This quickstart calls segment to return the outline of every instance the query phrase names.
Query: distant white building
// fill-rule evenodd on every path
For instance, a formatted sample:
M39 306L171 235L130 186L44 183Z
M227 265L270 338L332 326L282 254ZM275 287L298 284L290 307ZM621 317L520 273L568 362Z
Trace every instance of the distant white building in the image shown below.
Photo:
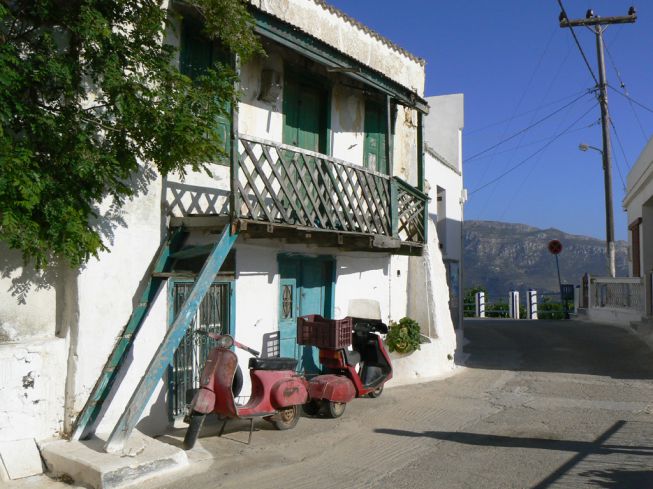
M467 198L466 191L463 187L462 142L462 130L464 126L464 94L451 94L447 95L426 97L431 109L425 121L425 170L426 186L430 188L429 218L434 223L437 230L438 244L446 269L447 283L449 287L449 303L453 322L456 329L462 328L462 310L463 238L462 233L464 204Z
M623 201L623 206L628 215L629 263L630 277L642 277L645 292L645 299L643 313L649 317L653 316L653 293L652 289L653 265L653 138L651 138L641 153L637 161L630 171L627 177L627 191Z

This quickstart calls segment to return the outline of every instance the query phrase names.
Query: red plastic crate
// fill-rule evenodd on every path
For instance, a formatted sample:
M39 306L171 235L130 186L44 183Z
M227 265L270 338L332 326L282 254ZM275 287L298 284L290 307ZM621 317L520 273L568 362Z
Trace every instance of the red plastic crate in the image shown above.
M349 317L339 320L333 320L325 319L319 315L308 315L297 318L297 343L301 345L308 345L323 348L329 348L333 349L344 348L350 345L352 341L352 336L353 320Z

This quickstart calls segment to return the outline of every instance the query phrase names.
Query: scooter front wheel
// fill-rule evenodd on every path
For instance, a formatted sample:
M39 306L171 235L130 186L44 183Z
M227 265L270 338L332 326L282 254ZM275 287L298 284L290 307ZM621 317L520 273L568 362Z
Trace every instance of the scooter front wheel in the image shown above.
M276 414L270 417L269 420L277 430L286 430L291 429L295 427L299 420L300 415L299 406L295 405L281 410Z
M201 428L206 417L206 414L201 413L194 411L190 413L189 420L189 426L184 437L183 446L185 450L189 450L193 448L198 438Z
M324 414L331 418L339 418L345 413L346 403L337 402L329 401L325 401L323 404Z

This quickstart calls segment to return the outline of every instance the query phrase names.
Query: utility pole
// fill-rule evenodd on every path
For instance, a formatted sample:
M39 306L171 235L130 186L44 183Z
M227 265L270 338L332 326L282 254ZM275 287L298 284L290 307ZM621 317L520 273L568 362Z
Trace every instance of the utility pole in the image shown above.
M634 23L637 17L634 7L630 7L627 16L607 17L603 18L596 16L591 9L587 11L585 19L579 19L569 20L564 9L559 18L561 28L571 28L578 26L592 27L596 36L597 53L599 72L598 88L599 92L599 100L601 111L602 133L602 140L603 146L602 155L604 175L605 197L606 231L608 266L609 276L616 277L616 267L615 262L616 254L614 236L614 225L612 183L612 166L610 134L610 118L608 108L607 86L604 59L603 32L605 28L601 27L613 24Z

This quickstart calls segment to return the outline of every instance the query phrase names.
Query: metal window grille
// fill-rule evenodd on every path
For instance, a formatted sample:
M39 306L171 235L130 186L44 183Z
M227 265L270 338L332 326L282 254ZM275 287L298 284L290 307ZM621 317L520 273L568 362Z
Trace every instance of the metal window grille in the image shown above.
M198 334L196 330L201 329L206 331L225 334L229 332L230 314L230 283L213 283L206 296L202 302L195 317L175 353L169 376L170 382L170 413L172 417L184 415L191 399L187 399L187 394L191 389L199 388L199 379L204 364L215 342L206 336ZM179 310L192 289L192 283L175 283L173 293L173 304L175 313Z

